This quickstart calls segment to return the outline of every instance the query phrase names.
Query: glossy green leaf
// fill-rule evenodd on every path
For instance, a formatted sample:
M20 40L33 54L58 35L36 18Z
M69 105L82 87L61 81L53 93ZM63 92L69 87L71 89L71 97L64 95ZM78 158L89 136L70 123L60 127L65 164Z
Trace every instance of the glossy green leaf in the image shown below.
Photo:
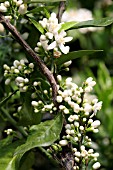
M36 28L43 34L44 33L44 29L43 28L38 22L33 19L29 18L29 19Z
M41 124L31 126L30 131L30 133L27 139L26 143L18 147L15 154L23 154L29 150L36 147L39 147L44 146L42 147L48 146L50 145L58 139L61 131L62 130L63 118L62 114L60 114L56 116L55 119L46 121L44 122L39 123Z
M62 25L61 31L63 29L64 30L68 30L81 28L90 27L104 27L112 24L113 22L113 18L111 17L105 17L107 18L97 19L91 20L80 22L73 21L71 22L67 22L63 24Z
M77 51L71 52L67 54L64 54L56 60L56 64L59 65L60 65L70 60L71 60L81 57L96 53L101 52L103 52L103 50L81 50Z
M20 165L20 161L24 154L28 151L36 147L47 146L51 145L54 142L59 138L60 133L62 129L63 122L63 118L62 114L60 114L56 116L54 120L50 120L43 122L38 125L35 125L31 126L30 131L30 133L25 144L22 145L17 147L15 154L13 158L9 163L6 169L7 170L19 170Z

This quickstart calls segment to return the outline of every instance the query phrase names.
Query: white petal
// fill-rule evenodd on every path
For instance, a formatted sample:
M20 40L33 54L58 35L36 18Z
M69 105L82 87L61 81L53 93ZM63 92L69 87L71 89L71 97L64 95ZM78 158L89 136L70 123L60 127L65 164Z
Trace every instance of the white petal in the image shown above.
M56 41L53 42L49 45L47 49L50 50L55 48L56 46Z
M61 51L65 54L67 54L69 51L69 46L65 46L62 44L60 44L59 47Z
M64 40L66 42L68 42L72 40L74 38L72 37L65 37Z

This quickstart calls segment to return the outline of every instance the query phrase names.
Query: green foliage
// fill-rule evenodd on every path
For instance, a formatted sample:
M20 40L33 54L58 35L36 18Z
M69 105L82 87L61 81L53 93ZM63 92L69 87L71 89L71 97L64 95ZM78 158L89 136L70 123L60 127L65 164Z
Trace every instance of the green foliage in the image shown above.
M59 65L60 65L70 60L72 60L77 59L77 58L86 56L92 54L100 52L102 52L102 50L82 50L78 51L74 51L67 54L63 54L61 57L56 60L56 64Z
M81 28L90 27L104 27L112 24L113 22L113 18L112 17L108 17L106 18L98 19L86 21L80 22L73 22L75 21L69 22L62 24L62 26L61 31L63 29L64 30L68 30Z
M13 137L7 137L7 138L0 141L0 168L4 170L7 169L7 166L12 159L14 152L17 147L23 143L23 141L21 140L15 141L17 142L12 142ZM10 168L9 170L11 170Z
M51 145L52 143L58 139L62 128L63 118L61 114L58 114L55 119L43 122L38 125L34 125L30 127L30 135L29 133L26 143L18 147L17 148L15 154L15 155L7 167L7 170L18 170L20 165L20 161L23 155L28 151L36 147L45 146L43 147Z

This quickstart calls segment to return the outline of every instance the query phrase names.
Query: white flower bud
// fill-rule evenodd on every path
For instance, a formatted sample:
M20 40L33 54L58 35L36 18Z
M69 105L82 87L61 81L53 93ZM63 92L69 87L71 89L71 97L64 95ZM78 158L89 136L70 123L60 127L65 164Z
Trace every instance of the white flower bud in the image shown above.
M47 32L45 35L50 39L54 38L53 37L53 33Z
M77 157L75 157L75 161L78 162L79 162L79 158Z
M98 129L94 129L93 131L94 133L98 133L100 131Z
M46 36L45 35L41 35L40 38L41 41L46 41Z
M17 82L22 83L24 82L24 78L22 77L18 77L14 80Z
M84 127L82 126L80 126L80 130L83 131L84 129Z
M26 77L24 80L25 83L28 83L29 81L28 77L27 79Z
M18 12L22 15L26 13L27 11L27 4L21 4L19 7Z
M7 8L3 5L0 5L0 12L7 12Z
M57 96L57 102L60 103L62 102L62 97L61 96Z
M66 108L63 110L64 114L69 114L69 110Z
M19 70L18 69L14 69L14 73L18 74L19 72Z
M4 25L0 23L0 33L3 33L5 30L4 26L2 26Z
M71 60L69 61L64 63L63 65L64 67L68 67L72 62Z
M16 3L16 6L20 6L23 2L22 0L18 0Z
M71 125L70 124L66 124L65 127L65 129L71 129Z
M9 85L11 81L9 78L5 80L5 85Z
M68 143L68 141L66 140L63 140L59 141L59 144L62 146L66 146Z
M33 101L31 102L32 106L38 106L38 102L37 101Z
M20 63L18 60L15 60L13 63L14 67L18 67Z
M78 137L75 137L73 138L76 143L78 141Z
M75 127L79 127L79 122L76 122L75 120L74 125Z
M70 129L66 129L66 134L71 134L71 130Z
M39 47L41 47L41 42L38 42L37 45Z
M58 74L57 79L60 83L62 80L62 79L61 75L59 75Z
M100 127L100 121L99 120L95 120L91 125L92 127L97 128L99 125Z
M10 6L10 3L7 1L5 1L4 4L6 8Z
M74 135L76 133L74 132L76 131L72 130L70 131L71 135Z
M97 162L93 164L93 169L95 170L99 168L101 166L99 162Z
M90 154L91 154L95 151L93 149L89 149L88 152Z
M65 108L65 106L61 105L59 107L60 110L64 110Z
M34 68L34 64L32 63L30 63L29 66L32 70Z

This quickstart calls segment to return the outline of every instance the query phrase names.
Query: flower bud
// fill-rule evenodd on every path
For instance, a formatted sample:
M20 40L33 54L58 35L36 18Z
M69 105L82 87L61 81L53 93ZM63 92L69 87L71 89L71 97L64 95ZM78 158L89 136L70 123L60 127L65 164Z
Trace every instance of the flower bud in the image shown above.
M97 162L93 164L93 169L95 170L99 168L101 166L99 162Z
M26 13L27 11L27 4L21 4L19 7L18 12L22 15Z
M68 141L66 140L63 140L59 141L59 144L62 146L66 146L68 143Z

